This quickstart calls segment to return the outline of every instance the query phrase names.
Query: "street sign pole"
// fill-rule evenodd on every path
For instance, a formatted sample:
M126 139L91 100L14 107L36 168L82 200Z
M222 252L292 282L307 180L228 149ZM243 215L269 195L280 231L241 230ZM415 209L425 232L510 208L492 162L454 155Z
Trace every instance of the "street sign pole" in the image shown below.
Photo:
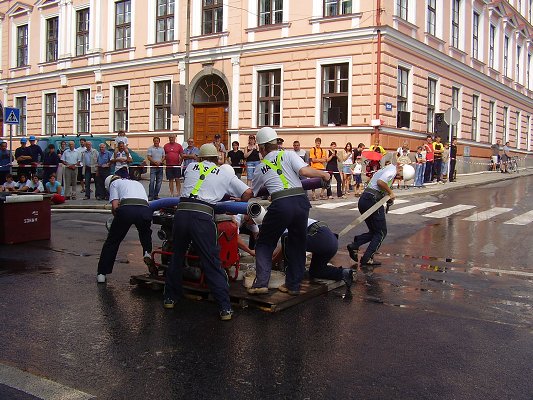
M10 162L10 173L11 175L13 171L12 168L13 168L12 163L13 154L12 143L13 130L13 126L14 125L10 124L10 141L9 146L10 156L9 160Z

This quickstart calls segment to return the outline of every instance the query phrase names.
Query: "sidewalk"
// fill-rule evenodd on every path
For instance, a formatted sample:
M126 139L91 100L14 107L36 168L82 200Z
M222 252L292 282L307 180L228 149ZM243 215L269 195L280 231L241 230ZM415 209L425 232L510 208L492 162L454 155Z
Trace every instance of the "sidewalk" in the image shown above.
M415 188L411 186L407 190L394 188L396 197L404 197L416 195L423 195L453 190L461 188L478 186L526 176L533 175L533 167L521 169L519 173L505 174L500 172L486 171L468 174L457 175L456 182L448 182L444 184L425 184L426 188ZM99 201L93 198L89 200L82 200L85 195L79 192L77 200L69 200L64 203L68 205L79 205L81 209L86 206L105 205L107 201ZM164 180L159 196L162 198L170 196L168 181ZM327 202L346 201L346 199L341 199L336 197L333 199L312 201L312 204L322 204ZM148 192L149 179L143 179L140 181ZM349 195L348 199L354 199L353 195ZM94 189L93 183L91 186Z

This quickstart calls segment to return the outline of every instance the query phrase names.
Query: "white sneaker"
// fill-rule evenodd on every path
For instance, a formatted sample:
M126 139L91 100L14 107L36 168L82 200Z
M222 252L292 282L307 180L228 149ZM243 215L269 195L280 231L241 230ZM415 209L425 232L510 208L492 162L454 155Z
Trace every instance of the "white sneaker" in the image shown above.
M106 275L102 274L98 274L97 277L97 282L100 283L105 283L106 281Z

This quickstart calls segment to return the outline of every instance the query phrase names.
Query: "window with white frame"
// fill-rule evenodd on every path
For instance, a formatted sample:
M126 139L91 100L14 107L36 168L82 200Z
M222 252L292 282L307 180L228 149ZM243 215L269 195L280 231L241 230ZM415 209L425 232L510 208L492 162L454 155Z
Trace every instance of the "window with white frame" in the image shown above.
M516 111L515 116L516 120L515 129L516 147L519 148L520 148L521 140L521 113L520 111Z
M161 43L170 41L174 40L174 16L175 0L157 0L156 25L156 42Z
M352 0L324 0L324 17L328 17L341 15L352 14Z
M113 87L113 116L114 114L113 123L113 128L114 132L118 132L120 130L128 131L129 119L129 89L128 85L119 85Z
M451 105L460 111L462 110L459 108L460 98L460 89L456 87L452 87L452 90ZM458 129L458 124L454 124L451 126L452 136L453 137L457 137Z
M26 135L27 118L26 113L27 113L26 108L27 100L26 96L15 97L15 107L19 109L20 110L19 121L19 125L15 125L16 129L16 135L18 136L22 136Z
M476 59L479 59L479 27L480 17L479 13L475 12L473 14L472 43L472 57Z
M115 3L115 50L126 49L131 46L131 0L123 0Z
M258 126L280 126L281 118L281 69L275 69L273 70L258 71L258 96L257 100L258 108Z
M16 66L19 67L28 66L28 24L22 25L17 27L17 61Z
M493 69L494 69L495 59L495 44L496 28L494 25L490 24L489 33L489 67Z
M506 107L503 107L503 141L504 143L508 141L508 107L504 106Z
M348 94L349 72L349 63L339 63L341 64L322 65L322 72L322 125L347 125L348 121Z
M56 125L57 118L56 114L57 110L57 97L56 93L46 93L45 96L45 134L50 135L57 133L57 123Z
M509 49L509 37L506 35L504 38L503 58L503 72L504 76L508 76L508 69Z
M274 24L278 24L282 23L283 19L283 0L259 0L258 8L259 12L258 19L258 25L261 26Z
M428 0L427 3L427 32L432 35L435 36L436 32L436 0Z
M406 20L408 19L408 0L397 0L397 16L398 16L403 19Z
M90 12L89 8L85 8L76 12L76 56L82 56L88 53L89 47L89 22Z
M426 128L428 133L434 133L434 122L435 112L436 100L436 96L437 80L430 78L428 78L427 106L427 113L426 111L427 117Z
M461 0L452 0L452 46L459 49L460 31L460 6Z
M223 28L223 0L202 0L202 34L209 34L222 32Z
M164 81L158 81L154 82L154 129L158 131L167 130L171 129L171 82L169 79Z
M472 112L471 123L472 127L471 132L471 139L473 140L477 140L478 130L478 126L479 104L479 96L477 95L473 95L472 98Z
M398 72L397 81L397 111L408 111L408 88L409 70L402 67L398 67L397 74Z
M522 50L521 46L517 45L516 50L516 76L515 78L516 82L521 83L522 81L521 76L521 72L522 72L520 67L521 63L521 50Z
M56 61L58 57L58 25L59 17L54 17L46 20L46 62Z
M495 112L496 106L494 101L490 101L489 104L489 112L488 127L489 139L489 143L493 143L495 138L495 127L494 123L495 117Z
M531 137L532 133L531 122L531 117L529 114L526 118L526 150L528 150L529 152L531 145Z
M90 89L80 89L82 90L77 90L77 94L76 98L77 104L77 133L90 133Z

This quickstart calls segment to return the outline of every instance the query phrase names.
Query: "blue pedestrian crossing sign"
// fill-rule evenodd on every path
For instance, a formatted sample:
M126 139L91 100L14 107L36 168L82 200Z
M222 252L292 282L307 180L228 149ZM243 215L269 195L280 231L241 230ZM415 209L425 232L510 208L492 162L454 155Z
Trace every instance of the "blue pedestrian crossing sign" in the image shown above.
M7 124L15 125L19 125L20 121L20 109L16 108L5 107L4 110L4 123Z

